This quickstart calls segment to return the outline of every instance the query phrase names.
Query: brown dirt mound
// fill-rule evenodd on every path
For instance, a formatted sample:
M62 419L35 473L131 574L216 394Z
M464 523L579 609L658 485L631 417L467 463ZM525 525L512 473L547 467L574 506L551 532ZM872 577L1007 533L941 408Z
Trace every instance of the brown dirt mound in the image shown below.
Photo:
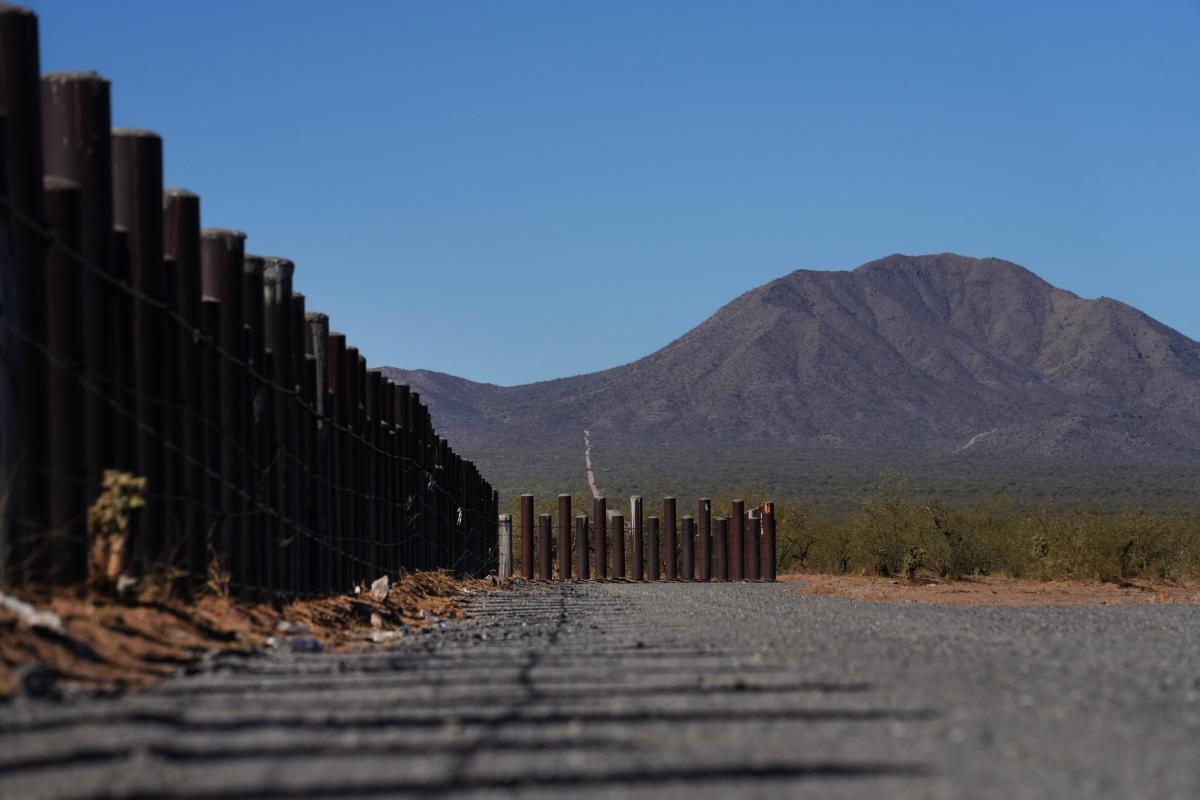
M1111 583L1056 581L1042 582L990 576L951 581L919 580L915 583L878 577L800 573L780 576L779 581L804 582L804 586L794 590L803 594L837 596L863 601L907 603L920 602L981 606L1108 605L1148 604L1200 604L1200 585L1171 585L1140 582Z
M123 600L58 592L51 594L22 593L15 596L61 618L62 633L29 625L15 612L0 608L0 699L23 689L30 692L84 691L111 692L145 687L175 673L211 651L251 651L267 646L292 646L291 639L305 639L298 644L339 652L393 641L405 631L464 616L460 601L470 594L495 590L496 586L484 580L459 580L440 573L415 573L391 585L385 601L376 600L366 591L357 596L335 596L312 600L254 604L208 595L189 603L145 597Z

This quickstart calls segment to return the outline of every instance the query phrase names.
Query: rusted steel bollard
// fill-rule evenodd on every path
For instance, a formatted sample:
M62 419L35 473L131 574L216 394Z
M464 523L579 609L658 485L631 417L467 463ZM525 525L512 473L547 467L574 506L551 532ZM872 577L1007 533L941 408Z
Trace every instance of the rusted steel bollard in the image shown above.
M699 558L699 581L709 581L712 576L712 558L713 554L711 522L711 503L709 498L701 498L698 502L699 521L698 532Z
M760 580L775 581L777 577L776 570L776 538L774 502L769 501L763 504L761 517L762 531L760 550Z
M531 580L534 576L534 543L533 526L534 496L530 494L523 494L520 498L521 528L521 569L524 577Z
M729 529L727 553L728 574L731 581L740 581L744 578L743 561L743 536L745 521L744 500L734 500L731 505L731 511L729 519Z
M68 178L80 186L82 222L78 252L91 265L102 273L111 273L113 212L110 94L109 81L94 73L52 73L41 78L42 139L46 174ZM112 313L114 288L100 273L76 266L81 287L84 340L84 365L90 382L108 391L117 340L108 321ZM115 428L120 425L100 392L83 392L84 414L83 446L87 479L85 490L89 504L98 495L103 470L117 465ZM201 302L198 291L194 303Z
M607 521L606 498L598 497L593 500L593 537L592 548L595 561L595 579L600 580L607 580Z
M220 400L216 423L219 434L220 453L219 476L221 495L217 517L219 523L213 536L215 555L220 559L222 568L237 579L242 568L238 548L245 525L245 501L241 494L245 464L240 451L246 430L244 405L241 400L245 374L234 359L241 359L243 348L243 293L242 266L245 235L238 231L219 229L204 229L201 234L202 287L205 296L218 301L221 305L212 309L213 320L219 324L219 332L212 342L223 352L210 351L217 369Z
M571 494L560 494L558 500L558 578L563 581L571 579L571 526L572 522L571 503Z
M541 514L538 518L538 539L537 543L538 577L542 580L548 581L552 579L551 529L552 525L552 519L550 514Z
M677 538L676 515L676 498L667 496L663 501L663 536L661 557L665 570L665 579L669 581L677 580Z
M12 293L4 298L0 331L0 378L0 402L4 413L0 415L0 446L6 498L0 513L0 583L16 583L39 576L28 571L48 522L49 502L42 477L44 445L34 438L45 432L46 361L33 342L43 340L42 300L44 247L35 228L15 222L5 210L6 251L0 264L4 290ZM43 221L43 178L39 104L39 48L37 15L23 7L0 4L0 106L3 110L0 177L5 198L19 212L39 224Z
M189 459L183 459L180 485L185 495L177 510L182 522L181 535L186 543L184 555L187 566L189 587L202 586L209 568L203 533L216 521L205 515L206 479L204 471L208 433L204 424L206 418L201 399L203 354L193 333L201 327L202 286L200 252L200 200L194 193L180 189L169 189L164 194L164 253L174 259L175 273L167 276L174 291L170 302L184 324L171 326L175 332L172 341L179 364L174 395L181 408L176 435Z
M745 552L744 575L745 579L757 581L761 578L759 572L760 566L759 556L761 529L761 521L758 509L751 509L747 515L747 526L745 532Z
M79 185L65 178L47 176L44 181L46 220L55 237L64 247L49 247L44 264L46 281L45 340L54 357L66 363L67 368L48 370L48 392L44 399L49 426L47 432L49 523L58 545L45 554L46 572L40 577L53 585L84 582L87 577L88 542L84 452L79 446L82 437L84 421L83 393L76 384L74 371L80 369L84 356L79 265L63 249L79 247L82 215Z
M499 576L507 578L512 576L512 517L508 514L499 515L498 533L499 565L498 570Z
M631 512L632 538L631 548L632 552L632 579L636 581L644 581L644 554L642 506L642 499L639 495L630 498Z
M651 581L657 581L660 577L659 518L651 515L647 520L647 567L646 580Z
M577 559L576 575L578 580L589 580L590 566L588 536L588 517L584 514L578 514L575 519L575 544Z
M681 546L682 558L682 568L680 574L681 580L690 581L695 579L694 546L695 535L693 516L685 515L682 520Z
M713 537L714 567L714 577L716 581L723 582L729 581L728 556L728 518L722 517L716 517L713 521L714 530Z
M625 560L625 536L624 517L620 514L615 514L611 517L612 535L612 578L622 580L626 577Z
M164 314L155 304L164 300L163 273L162 139L155 132L118 127L112 131L113 203L114 223L129 230L131 284L141 296L133 301L133 342L134 396L137 418L137 473L147 479L147 500L134 529L132 553L144 569L166 556L170 523L167 498L177 493L162 441L167 431L166 383L168 373L164 343Z

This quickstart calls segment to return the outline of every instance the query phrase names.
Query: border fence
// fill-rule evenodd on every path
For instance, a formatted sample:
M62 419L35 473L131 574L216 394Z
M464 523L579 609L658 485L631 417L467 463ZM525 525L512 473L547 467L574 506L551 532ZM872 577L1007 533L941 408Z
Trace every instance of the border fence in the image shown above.
M519 558L513 551L513 520L509 513L499 516L499 575L511 578L516 563L523 578L534 580L731 581L776 581L777 575L776 518L774 501L746 510L744 500L731 501L729 516L713 516L710 498L697 500L697 516L686 515L677 521L677 498L663 497L661 515L644 516L643 497L631 496L628 522L621 512L608 509L606 497L594 497L591 517L583 513L572 517L572 495L560 494L557 499L557 527L550 513L535 514L535 496L523 493L520 497Z
M479 471L438 436L419 394L384 377L293 289L294 265L289 259L248 254L240 231L200 228L200 199L189 191L162 188L162 139L151 131L110 127L109 81L93 73L40 74L37 16L26 9L0 3L0 391L3 511L0 520L0 583L74 586L88 579L88 510L102 492L106 469L145 477L145 506L134 515L124 548L124 560L133 576L162 568L185 592L219 574L241 597L298 596L336 591L401 570L440 569L476 576L496 568L498 496Z

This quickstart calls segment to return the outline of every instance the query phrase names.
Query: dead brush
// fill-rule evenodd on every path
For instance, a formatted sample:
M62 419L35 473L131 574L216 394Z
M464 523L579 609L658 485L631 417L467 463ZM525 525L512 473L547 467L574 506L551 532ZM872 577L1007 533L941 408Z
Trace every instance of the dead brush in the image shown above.
M115 470L105 470L102 481L102 491L88 512L88 527L91 540L88 569L90 587L99 592L109 594L116 592L125 564L127 540L133 515L145 505L146 478Z

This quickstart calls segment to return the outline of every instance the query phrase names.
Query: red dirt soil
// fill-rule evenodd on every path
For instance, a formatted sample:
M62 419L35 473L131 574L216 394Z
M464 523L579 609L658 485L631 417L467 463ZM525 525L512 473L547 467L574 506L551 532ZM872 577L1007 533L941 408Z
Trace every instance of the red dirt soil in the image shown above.
M285 647L288 634L317 640L324 650L341 651L374 646L372 638L396 637L391 631L422 628L438 621L463 617L460 601L467 596L497 588L486 580L461 581L440 573L416 573L391 585L386 601L375 601L366 590L359 596L334 596L315 600L253 604L207 595L191 603L146 598L122 600L57 592L50 596L28 593L13 594L41 610L54 612L61 618L65 636L40 628L29 628L17 614L0 608L0 699L22 688L22 667L39 664L51 672L56 689L108 692L146 687L177 672L210 651L252 651L267 645L272 638Z
M803 583L796 593L842 597L862 601L901 603L917 602L980 606L1109 605L1150 604L1200 604L1200 585L1168 584L1142 582L1106 583L1094 582L1048 581L1044 582L987 576L948 581L919 579L915 582L869 576L833 575L813 573L779 575L779 581Z

